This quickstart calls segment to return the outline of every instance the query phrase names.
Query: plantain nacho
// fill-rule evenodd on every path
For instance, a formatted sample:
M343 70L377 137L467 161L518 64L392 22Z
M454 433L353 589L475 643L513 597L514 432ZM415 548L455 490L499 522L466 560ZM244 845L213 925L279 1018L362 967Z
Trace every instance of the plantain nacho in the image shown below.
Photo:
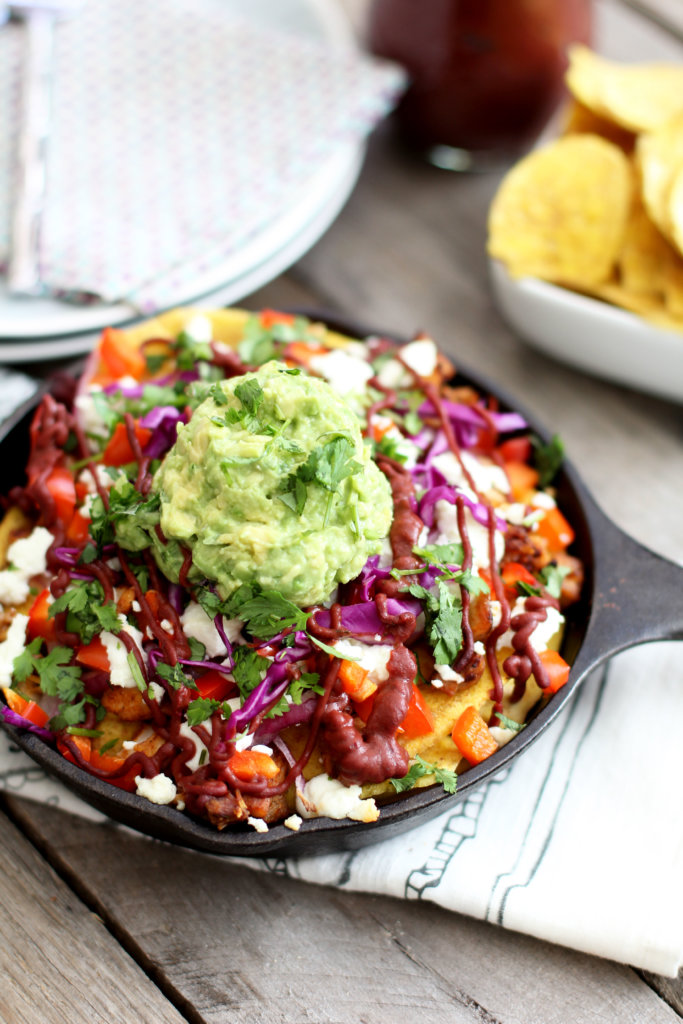
M531 711L566 683L570 667L560 653L565 608L579 597L583 566L570 552L574 531L556 502L551 482L563 455L558 441L543 446L519 414L500 410L495 399L452 384L454 368L426 335L401 346L384 337L346 338L317 323L285 313L182 309L126 331L106 329L68 403L46 394L34 415L25 484L9 493L0 532L0 680L6 720L39 733L85 771L156 804L169 804L220 829L241 822L263 832L276 821L296 830L306 816L376 821L384 801L417 786L438 784L453 793L459 773L489 757L520 730Z

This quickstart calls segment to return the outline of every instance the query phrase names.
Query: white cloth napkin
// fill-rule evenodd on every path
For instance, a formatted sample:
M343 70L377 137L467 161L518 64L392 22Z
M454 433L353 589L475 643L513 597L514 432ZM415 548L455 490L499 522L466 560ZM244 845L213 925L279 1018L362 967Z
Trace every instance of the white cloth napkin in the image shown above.
M683 717L680 643L651 644L623 653L589 679L565 711L513 765L434 820L397 837L354 853L239 861L243 864L319 884L410 899L421 899L534 936L670 976L676 975L683 961L683 817L680 813L683 749L676 731ZM101 820L101 816L43 773L0 732L0 786L9 792L61 807L77 814Z
M57 293L90 293L107 300L124 300L146 312L171 304L197 278L218 267L286 211L298 205L345 144L359 143L389 110L406 79L402 69L352 50L324 45L305 32L272 31L278 10L257 22L239 16L250 4L211 0L89 0L72 16L58 22L56 29L53 113L47 159L47 189L40 254L43 281ZM7 25L0 34L0 230L0 263L7 248L22 25Z

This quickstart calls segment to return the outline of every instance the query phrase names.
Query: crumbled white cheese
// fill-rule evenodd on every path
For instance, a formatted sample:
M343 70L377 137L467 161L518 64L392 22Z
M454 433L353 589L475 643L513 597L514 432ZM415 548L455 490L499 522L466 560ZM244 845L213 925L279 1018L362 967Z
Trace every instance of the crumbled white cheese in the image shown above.
M190 772L195 772L206 759L208 753L208 749L201 739L187 723L183 721L179 728L179 735L191 741L194 745L194 753L186 763L186 766Z
M211 658L225 654L225 647L217 630L213 619L209 617L199 603L190 602L180 618L186 636L197 640L205 645L207 657ZM230 643L237 643L242 640L241 629L243 624L241 620L223 618L221 622Z
M177 791L176 786L172 779L161 773L150 779L140 776L135 776L136 794L142 797L153 803L162 805L169 804L175 799Z
M486 654L486 648L484 642L480 641L475 641L473 647L474 653L482 656Z
M14 659L24 652L26 640L26 629L29 619L27 615L17 613L11 623L5 639L0 645L0 686L11 686L14 666Z
M544 509L549 510L555 508L557 503L553 497L546 492L538 491L540 492L535 493L531 501L532 508Z
M100 638L105 648L109 662L110 670L110 681L111 685L127 688L133 688L137 685L128 662L128 650L118 635L105 630L100 634ZM122 630L134 639L139 649L142 650L143 634L128 622L124 614L119 614L118 618L122 625Z
M527 506L522 503L516 502L514 503L503 503L496 508L496 513L508 522L515 525L520 525L524 523L527 517Z
M247 823L256 831L260 833L264 833L269 831L267 823L261 818L250 816L247 819Z
M509 491L509 484L507 476L503 469L492 460L482 456L475 456L467 451L461 452L462 464L452 451L446 451L434 457L433 464L443 475L451 486L458 485L472 497L476 497L468 486L468 482L463 466L471 478L477 491L484 493L495 489L502 495L507 495Z
M92 394L103 391L99 385L91 384L88 390L76 395L74 402L74 408L81 426L85 434L103 437L108 437L108 432L107 428L98 411Z
M223 704L228 706L231 712L238 710L241 706L242 701L240 697L234 697L230 698L223 702Z
M211 341L213 337L213 329L212 324L209 318L202 314L195 314L186 322L183 329L185 334L192 338L195 342L202 343L207 343Z
M489 529L475 520L470 509L465 507L465 525L472 549L472 569L475 573L480 568L485 568L490 564L489 553ZM444 500L439 500L435 506L436 527L440 531L435 543L446 543L461 542L457 519L457 507ZM505 540L503 534L496 529L494 533L495 560L500 561L504 553L505 547Z
M389 675L388 664L393 649L392 645L369 645L357 640L349 638L341 638L335 642L334 647L340 654L354 660L369 673L369 679L377 684L387 679Z
M283 821L284 826L293 831L297 831L300 829L303 822L301 817L297 814L291 815Z
M150 696L156 703L160 703L166 692L161 685L153 681L148 684L148 691L151 691Z
M313 356L310 361L310 369L327 380L335 392L341 395L345 395L363 390L367 382L374 374L372 367L368 362L341 349L337 349L327 353Z
M167 619L163 619L160 623L161 628L166 632L173 635L173 626L171 622Z
M111 467L106 467L100 464L95 464L93 468L99 484L103 489L109 490L112 486L114 482L111 471ZM85 467L81 472L78 478L78 482L84 484L89 495L94 495L98 494L98 489L93 474L90 467Z
M448 681L463 682L465 677L447 665L443 665L435 664L435 670L441 678L441 680ZM434 685L433 680L431 685Z
M436 346L432 339L425 338L413 341L401 347L400 352L401 360L416 373L423 377L429 377L437 367L437 351ZM409 387L413 382L413 378L398 359L391 359L384 363L377 376L381 384L388 388Z
M273 748L264 744L257 744L250 749L255 752L263 753L271 757L273 753Z
M296 803L298 814L304 818L327 817L339 820L345 818L366 822L376 821L379 816L379 811L373 799L361 799L361 787L357 785L347 786L323 773L309 780L302 791L297 792Z
M561 629L565 621L564 617L555 607L549 606L546 609L546 618L538 623L530 634L529 641L533 649L539 652L546 650L550 641ZM497 642L497 649L511 648L514 634L514 629L509 629L500 636ZM523 596L519 596L510 610L511 620L517 615L524 614L526 610L525 603L527 599ZM497 620L500 621L500 613ZM494 624L496 624L494 615Z
M28 537L18 539L9 546L7 553L8 568L0 571L0 603L6 606L16 606L22 604L29 595L31 578L46 571L46 554L54 539L52 533L43 527L36 527Z
M503 746L513 738L516 734L516 730L495 726L489 727L489 731L497 743L499 748Z
M243 735L237 736L235 740L235 749L238 751L242 751L250 748L253 742L254 737L253 733L247 733Z

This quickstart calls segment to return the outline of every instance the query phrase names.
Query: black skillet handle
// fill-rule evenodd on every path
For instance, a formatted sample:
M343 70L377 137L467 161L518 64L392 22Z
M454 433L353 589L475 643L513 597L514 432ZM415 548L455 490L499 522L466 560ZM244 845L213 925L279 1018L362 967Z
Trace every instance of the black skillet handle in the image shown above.
M580 676L618 652L645 642L683 639L683 566L666 559L639 543L614 524L589 498L587 507L583 505L590 521L594 547L594 584L589 626L573 671Z

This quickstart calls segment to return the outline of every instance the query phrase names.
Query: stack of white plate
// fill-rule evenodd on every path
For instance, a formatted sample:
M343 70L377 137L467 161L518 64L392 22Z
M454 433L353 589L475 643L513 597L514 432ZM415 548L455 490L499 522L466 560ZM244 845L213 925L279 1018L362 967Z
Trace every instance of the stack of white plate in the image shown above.
M187 283L174 298L173 305L191 304L206 308L237 303L245 296L274 278L294 263L321 237L335 219L352 191L361 167L364 151L364 143L349 143L337 148L333 155L319 165L300 191L300 199L291 205L222 263ZM33 362L72 356L89 351L100 331L107 326L122 326L140 319L139 312L125 303L94 302L88 305L76 305L50 298L20 299L10 297L0 280L0 363ZM271 28L281 28L341 47L354 45L351 29L335 0L251 0L248 5L240 5L241 12Z

